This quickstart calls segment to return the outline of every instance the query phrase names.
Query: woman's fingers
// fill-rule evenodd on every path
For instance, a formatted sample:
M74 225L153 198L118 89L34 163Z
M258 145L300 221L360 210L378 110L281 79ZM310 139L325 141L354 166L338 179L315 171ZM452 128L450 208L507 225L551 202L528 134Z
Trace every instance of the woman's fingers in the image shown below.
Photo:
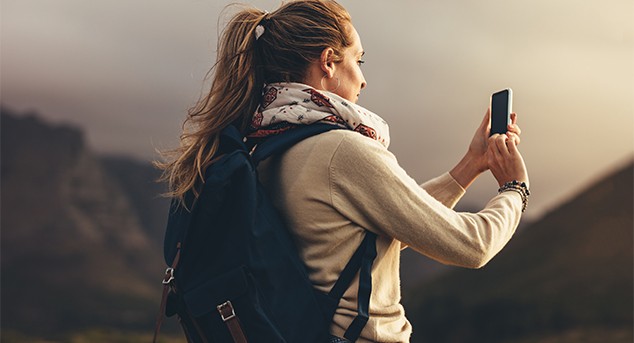
M495 134L489 138L488 145L488 162L491 168L491 165L498 166L502 165L504 160L506 156L509 156L505 141L506 139L506 135Z
M490 108L488 108L486 112L482 122L481 125L482 126L486 127L490 127L490 114L491 116Z
M487 137L489 136L491 126L490 113L490 107L485 114L485 115L478 129L481 132Z
M514 124L510 125L507 128L509 132L512 132L518 135L521 135L521 129L518 125Z
M507 145L509 153L511 156L515 156L519 154L520 154L518 149L516 140L511 138L509 140ZM519 137L516 138L519 139Z
M509 136L509 139L513 141L515 145L519 145L521 141L520 136L512 132L507 132L507 136Z
M511 113L511 122L507 127L508 131L512 132L518 135L518 136L521 135L521 130L519 126L517 124L517 114L515 113Z
M506 134L496 134L490 137L487 155L487 160L489 164L489 168L500 185L511 180L528 181L526 169L520 152L517 147L517 137L511 133Z
M508 156L509 155L509 151L507 145L508 136L505 134L501 135L498 135L495 139L495 143L501 156L504 158Z

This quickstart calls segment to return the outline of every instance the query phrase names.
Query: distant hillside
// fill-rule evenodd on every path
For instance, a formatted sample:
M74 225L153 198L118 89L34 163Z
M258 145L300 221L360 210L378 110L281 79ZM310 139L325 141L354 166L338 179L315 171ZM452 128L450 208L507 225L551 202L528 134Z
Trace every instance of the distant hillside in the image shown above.
M150 182L158 175L148 164L113 158L101 159L86 148L81 130L72 127L50 125L33 115L19 116L2 107L1 128L2 239L1 243L2 303L2 332L14 331L54 338L65 332L98 327L126 330L150 330L160 298L160 279L164 270L160 242L168 205L166 200L157 198L160 186Z
M100 157L101 164L105 171L117 182L129 201L132 211L138 215L141 226L147 236L152 242L162 253L163 241L163 237L167 220L169 205L169 199L159 196L167 191L166 185L155 181L160 177L160 171L155 168L151 163L130 158L110 155Z
M50 341L69 341L68 334L88 329L110 330L125 332L151 330L161 292L160 279L163 273L162 240L169 202L157 194L164 192L164 186L153 182L159 173L148 163L117 156L97 156L85 146L82 131L77 128L46 123L34 115L18 115L3 107L1 113L1 247L1 341L5 341L7 332L46 338ZM437 263L406 256L402 264L403 284L410 290L403 295L408 316L414 324L413 342L540 342L542 337L558 337L548 342L632 342L632 245L633 173L631 165L586 190L515 237L504 251L483 269L478 271L446 269L440 274L436 274ZM412 276L423 267L430 272L417 279ZM176 329L175 320L168 320L166 329ZM418 280L428 280L419 287L411 287ZM102 337L86 341L113 341ZM29 338L12 341L30 342Z
M404 296L407 313L414 327L413 342L632 342L633 304L633 186L634 170L631 164L592 186L526 229L512 240L504 251L481 270L458 270L447 273Z

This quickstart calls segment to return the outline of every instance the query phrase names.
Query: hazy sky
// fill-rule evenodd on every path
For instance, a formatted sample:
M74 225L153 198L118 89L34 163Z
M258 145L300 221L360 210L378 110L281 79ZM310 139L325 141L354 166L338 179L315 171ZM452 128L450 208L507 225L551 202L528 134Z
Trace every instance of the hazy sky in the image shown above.
M409 173L420 182L448 170L460 159L485 111L492 92L509 86L514 90L514 108L524 133L521 148L528 166L533 190L528 214L535 218L588 183L634 156L634 0L599 1L559 0L363 1L340 1L350 11L366 52L363 68L368 84L358 103L383 116L391 124L392 150ZM70 122L85 129L89 143L94 151L123 153L146 159L157 158L154 149L175 146L186 108L194 103L202 88L204 75L214 62L219 13L229 1L191 0L119 0L97 1L69 0L3 0L1 4L1 102L18 111L36 111L53 122ZM489 173L475 184L465 200L480 205L495 192L497 186ZM260 9L275 10L279 0L251 1Z

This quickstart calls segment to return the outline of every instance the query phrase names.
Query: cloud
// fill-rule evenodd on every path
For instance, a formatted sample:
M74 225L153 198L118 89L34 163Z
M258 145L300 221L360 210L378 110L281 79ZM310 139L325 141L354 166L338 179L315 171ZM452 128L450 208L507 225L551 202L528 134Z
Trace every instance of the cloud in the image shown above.
M367 53L364 72L370 86L362 93L360 103L389 120L393 136L391 148L411 175L422 181L450 169L461 157L488 104L489 94L510 85L515 91L515 104L524 133L522 148L535 188L531 206L540 213L616 162L633 156L634 14L632 1L620 0L607 4L569 0L520 2L500 1L348 1L340 1L350 11ZM88 2L76 0L4 0L2 6L2 102L18 110L35 109L53 120L74 122L85 128L95 150L130 154L148 159L155 157L154 148L175 146L186 108L194 103L203 88L203 77L213 63L220 13L229 1L163 0ZM466 200L480 203L494 192L495 182L488 176L474 186ZM272 11L280 4L277 0L254 1L254 6Z

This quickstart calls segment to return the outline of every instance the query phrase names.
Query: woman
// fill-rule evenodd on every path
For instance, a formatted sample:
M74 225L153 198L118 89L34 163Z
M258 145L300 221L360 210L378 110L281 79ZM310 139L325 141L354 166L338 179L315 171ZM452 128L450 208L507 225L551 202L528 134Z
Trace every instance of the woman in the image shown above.
M408 247L443 263L472 268L480 268L500 251L514 233L528 196L528 175L518 147L520 130L514 116L508 134L489 136L490 120L488 111L476 132L466 154L451 171L420 185L407 175L387 148L390 138L387 124L378 116L356 104L360 93L367 85L361 70L363 51L361 41L346 10L334 0L291 1L270 14L252 8L242 10L231 19L221 38L210 91L190 111L176 156L163 166L171 187L171 195L182 200L187 191L196 193L206 167L211 164L219 143L219 132L229 124L239 125L251 145L299 125L327 122L350 129L335 130L303 140L280 156L260 165L261 180L274 196L274 201L291 229L314 286L321 291L328 291L368 230L377 234L377 256L372 269L373 281L370 303L370 319L361 333L360 342L408 342L412 330L400 302L399 258L401 249ZM472 182L485 170L490 170L501 186L500 191L479 213L459 213L451 210ZM342 342L345 330L357 314L357 286L354 282L341 300L331 326L332 342Z

